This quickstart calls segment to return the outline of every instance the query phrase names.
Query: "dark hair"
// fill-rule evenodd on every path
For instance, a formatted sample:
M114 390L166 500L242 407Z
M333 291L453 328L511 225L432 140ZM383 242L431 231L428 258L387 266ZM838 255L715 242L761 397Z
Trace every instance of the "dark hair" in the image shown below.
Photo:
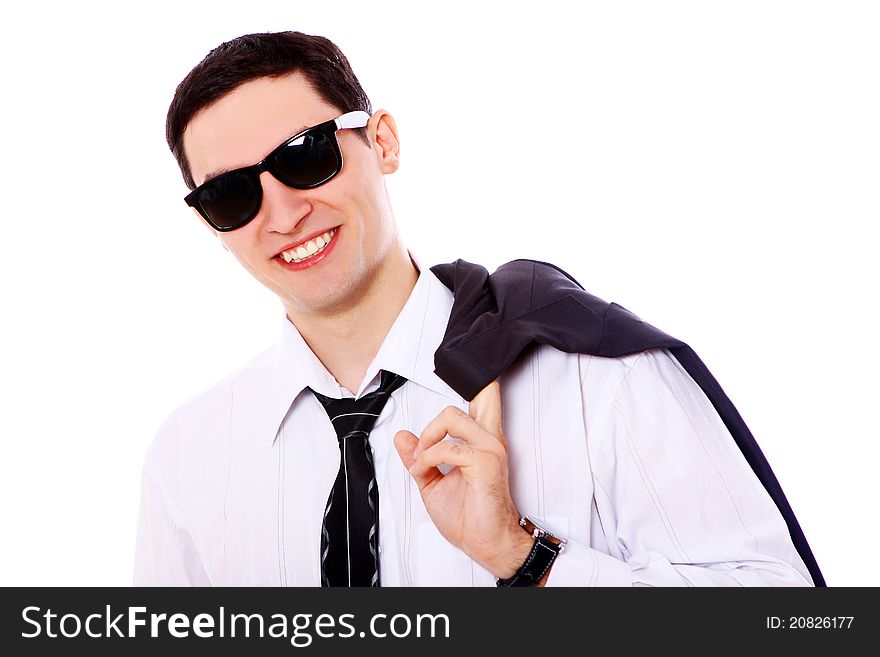
M302 74L321 98L342 112L362 110L372 115L371 103L352 70L346 56L328 39L292 31L284 32L248 34L223 43L209 52L207 56L187 74L177 87L166 117L166 139L188 187L194 189L195 185L183 147L183 132L195 115L244 83L263 77L279 77L297 72ZM365 127L354 131L369 145Z

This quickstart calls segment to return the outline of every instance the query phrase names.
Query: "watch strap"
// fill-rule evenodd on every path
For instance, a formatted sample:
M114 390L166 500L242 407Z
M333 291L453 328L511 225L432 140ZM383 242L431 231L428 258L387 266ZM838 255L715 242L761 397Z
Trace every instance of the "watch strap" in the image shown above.
M554 536L536 525L527 517L522 517L519 523L523 529L533 535L535 539L532 548L523 564L510 578L496 580L496 587L531 587L536 586L549 570L559 553L563 551L565 542L564 540Z

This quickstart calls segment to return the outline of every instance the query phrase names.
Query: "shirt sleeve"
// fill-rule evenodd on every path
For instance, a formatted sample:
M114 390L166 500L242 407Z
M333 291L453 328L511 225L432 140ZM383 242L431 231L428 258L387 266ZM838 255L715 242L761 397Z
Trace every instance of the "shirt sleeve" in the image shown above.
M211 586L210 581L202 565L194 543L185 529L179 496L180 446L179 434L172 415L161 427L147 452L142 472L140 506L137 533L133 582L134 586Z
M813 586L810 575L794 546L783 517L702 390L667 349L655 349L637 354L602 410L591 417L582 386L593 481L595 511L609 554L571 540L553 565L546 581L547 586Z

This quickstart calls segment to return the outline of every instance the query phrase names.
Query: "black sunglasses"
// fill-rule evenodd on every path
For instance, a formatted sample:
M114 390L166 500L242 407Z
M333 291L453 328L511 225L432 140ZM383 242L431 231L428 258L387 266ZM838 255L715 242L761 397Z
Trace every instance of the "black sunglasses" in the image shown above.
M212 178L196 188L184 198L186 203L197 210L204 219L217 231L226 232L242 227L252 220L258 213L262 202L262 190L259 175L266 170L282 183L296 189L310 189L326 183L341 171L343 164L342 154L335 133L342 129L361 128L367 125L370 115L364 111L353 111L307 129L291 137L271 152L259 163L227 172Z

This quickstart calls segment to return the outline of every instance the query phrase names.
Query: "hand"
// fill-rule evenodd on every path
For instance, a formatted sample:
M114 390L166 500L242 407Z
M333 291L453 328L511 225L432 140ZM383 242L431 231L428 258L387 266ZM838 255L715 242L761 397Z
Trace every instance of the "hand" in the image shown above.
M403 462L416 482L428 514L443 537L500 579L510 577L526 559L534 541L518 524L520 516L511 498L508 475L507 445L502 426L500 385L496 379L484 389L470 402L468 414L454 406L448 406L427 425L419 438L409 431L401 430L394 435L394 443ZM445 475L437 468L441 464L455 466ZM447 434L461 441L444 440Z

